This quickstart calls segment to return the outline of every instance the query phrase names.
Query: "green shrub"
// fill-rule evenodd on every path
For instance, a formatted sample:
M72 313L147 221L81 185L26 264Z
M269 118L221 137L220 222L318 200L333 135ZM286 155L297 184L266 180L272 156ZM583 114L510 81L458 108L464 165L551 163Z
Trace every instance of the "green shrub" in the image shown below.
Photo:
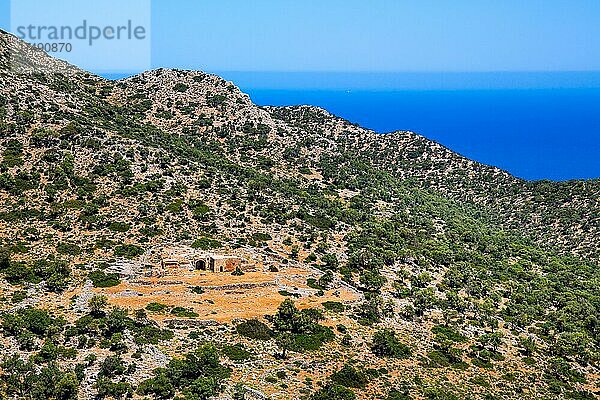
M0 189L5 190L11 194L17 196L21 196L25 191L35 189L39 187L40 175L38 172L33 172L29 173L24 171L21 171L13 175L5 173L0 175ZM12 211L7 213L3 213L3 219L7 220L24 219L26 216L22 210L17 211ZM35 212L34 210L27 210L26 212L32 216L39 215L39 212Z
M161 329L155 326L147 324L137 327L134 331L135 342L138 344L157 344L161 341L167 341L173 339L174 335L173 331L166 329Z
M252 319L241 323L236 326L237 333L243 336L253 339L264 340L268 340L273 338L273 332L267 325L260 321L256 319Z
M109 230L116 232L126 232L130 230L131 226L130 224L123 222L113 222L108 225Z
M59 243L57 246L57 252L61 254L72 255L77 255L81 254L81 249L78 245L71 243Z
M323 290L324 288L318 284L317 280L314 278L308 278L307 281L307 286L311 288L319 290Z
M127 258L134 258L138 256L143 254L144 252L143 248L140 247L136 245L130 244L125 244L123 245L119 245L115 247L114 252L116 256L123 256Z
M155 302L151 302L146 305L146 310L153 312L160 312L164 311L169 308L169 306L161 303Z
M340 370L332 374L330 378L333 382L346 387L354 388L358 388L362 389L368 384L369 380L367 375L362 371L356 369L351 365L347 364Z
M324 265L322 266L326 269L337 270L339 266L339 262L337 256L334 254L326 254L321 257L321 261L322 261Z
M196 249L207 250L213 249L220 248L222 247L222 243L220 241L206 237L196 239L191 246L191 247Z
M178 84L174 85L173 90L177 92L185 92L188 90L188 86L186 84L182 83L176 83Z
M0 380L3 384L3 397L8 398L45 399L50 399L73 400L77 399L79 385L79 381L75 373L71 370L67 368L61 367L54 361L50 362L46 365L35 366L31 359L26 361L22 359L17 355L13 355L4 359L0 366L2 370L0 376Z
M252 235L252 239L257 242L261 242L268 241L272 240L272 236L270 234L264 233L253 233Z
M193 311L183 307L175 307L171 309L170 313L177 316L178 317L195 318L199 316L200 315Z
M92 282L94 287L101 288L113 287L119 285L121 282L119 278L118 274L112 273L108 274L100 270L96 270L89 273L88 277Z
M24 164L22 149L23 151L23 146L18 140L12 139L7 141L4 145L3 158L2 165L8 168L12 168L16 166L20 166Z
M204 289L200 286L195 286L191 288L192 293L198 294L202 294L205 293Z
M436 335L436 340L442 338L446 338L451 341L461 343L467 340L467 338L454 330L450 327L439 325L437 325L432 328L432 332Z
M356 395L352 390L340 385L332 383L329 383L320 389L311 396L309 400L356 400Z
M328 327L323 326L317 323L324 318L321 311L313 309L298 310L294 303L291 299L287 299L280 304L277 312L272 318L273 324L278 335L278 341L283 350L283 355L288 350L299 352L317 350L325 343L333 340L335 336L332 330Z
M434 350L427 353L427 357L429 358L432 363L432 366L442 368L451 366L451 362L447 356L441 351L437 350Z
M459 400L459 398L446 388L438 388L432 387L434 388L426 388L424 391L425 397L430 400Z
M38 283L45 281L48 290L55 292L59 292L63 290L67 287L71 277L71 270L68 266L67 262L60 260L56 260L51 257L49 259L37 260L30 265L18 262L12 262L5 258L0 263L0 272L9 283L14 284L19 284L23 282Z
M288 297L300 297L300 294L296 293L292 293L286 290L279 290L278 292L281 296Z
M221 348L221 352L228 358L233 361L243 361L248 360L254 358L252 354L248 351L240 344L233 345L226 345Z
M388 393L386 400L411 400L408 389L404 389L400 390L396 389L391 389Z
M308 334L291 334L292 341L290 345L290 350L298 352L314 351L319 349L325 343L330 342L336 338L332 330L328 327L319 326L314 333Z
M179 213L183 211L183 202L180 198L179 200L174 201L166 206L166 210L172 213Z
M14 312L3 315L2 328L8 335L17 336L22 334L27 331L41 338L61 329L64 324L63 320L54 318L45 310L30 307L20 309Z
M411 352L409 347L400 342L393 330L389 329L384 329L376 332L373 337L371 349L374 354L381 357L406 358L410 356Z
M19 303L27 298L27 292L21 290L13 293L11 300L14 303Z
M116 382L113 381L108 378L103 377L103 378L98 379L94 385L98 393L97 396L99 398L113 398L117 399L124 398L130 398L133 392L133 389L130 383L122 381Z
M327 301L322 303L323 307L327 310L339 313L345 311L345 307L343 303L334 301Z
M11 264L9 252L4 251L0 251L0 271L2 271L10 267L10 262Z
M210 207L202 202L195 202L195 204L192 209L192 214L194 218L198 220L202 220L206 219L207 214L210 212Z
M227 97L223 95L214 95L207 98L207 104L212 107L216 107L224 103L227 99Z
M279 371L277 371L276 375L278 379L279 379L283 380L287 378L287 373L285 371L281 370Z
M141 395L164 399L173 397L176 391L184 394L184 398L195 399L207 399L217 396L223 389L223 381L229 378L231 374L231 370L221 365L218 352L213 345L205 345L187 354L182 358L174 358L170 360L166 367L154 370L154 376L140 383L136 393Z

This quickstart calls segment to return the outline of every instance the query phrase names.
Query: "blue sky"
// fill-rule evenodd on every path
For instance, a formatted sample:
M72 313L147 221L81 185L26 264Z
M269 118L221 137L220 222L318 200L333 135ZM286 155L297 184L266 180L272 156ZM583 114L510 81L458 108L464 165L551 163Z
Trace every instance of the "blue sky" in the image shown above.
M346 72L457 71L600 71L600 0L423 0L413 1L389 0L276 0L223 0L215 1L183 0L152 0L152 66L200 69L211 71L341 71ZM0 0L0 27L9 28L8 0Z

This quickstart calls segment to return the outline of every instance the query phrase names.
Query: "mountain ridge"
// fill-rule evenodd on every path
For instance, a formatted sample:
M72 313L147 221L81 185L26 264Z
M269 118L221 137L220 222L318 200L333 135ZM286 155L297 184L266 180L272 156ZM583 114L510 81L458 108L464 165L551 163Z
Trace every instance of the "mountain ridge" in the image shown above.
M412 132L402 131L380 134L359 127L341 118L333 116L327 112L325 117L321 115L315 117L312 111L321 112L309 106L301 106L298 110L311 112L313 120L305 123L302 117L291 120L295 107L257 107L268 112L272 119L282 120L296 127L303 124L304 131L321 132L324 138L343 138L344 129L358 137L347 137L344 146L349 145L369 151L370 162L395 174L402 179L421 178L421 188L431 186L458 201L467 201L484 205L491 192L501 199L503 195L498 191L503 187L513 192L523 191L523 198L538 196L548 196L560 190L566 190L570 192L558 199L559 207L568 207L569 198L574 197L574 202L582 202L577 197L576 189L586 191L585 197L593 200L600 195L600 184L598 180L586 181L576 180L567 182L553 183L546 181L523 181L496 167L484 165L461 156L447 148ZM468 179L477 180L478 174L491 182L480 188L455 190L452 186L463 185L460 175L455 179L447 173L453 169L468 175ZM177 117L168 121L161 121L167 129L180 132L185 128L194 129L178 121ZM557 223L552 216L539 216L540 222L534 229L541 234L549 224L555 227ZM513 213L513 198L508 197L501 205L494 202L486 206L505 208L505 214ZM523 205L521 218L525 217L528 210L537 205L530 201ZM512 229L518 228L520 221L512 221L508 215L503 217L509 221L505 226ZM556 243L573 240L574 232L561 232L567 239L557 239ZM583 254L588 255L595 250L593 244L583 242L583 246L590 246L589 250L583 249ZM597 202L583 205L594 208L593 216L600 212ZM246 95L241 94L246 102L243 106L253 108L252 104ZM546 213L552 212L551 207L556 205L542 204ZM323 129L323 118L330 118L331 124ZM590 234L594 241L598 239L598 233L596 229ZM192 71L173 71L168 74L188 74ZM419 177L419 172L430 170L427 177ZM592 226L598 224L598 219L594 218ZM454 165L449 168L445 166L449 161ZM312 134L318 141L320 133ZM437 161L439 166L430 166ZM418 162L414 169L410 166ZM585 225L575 230L585 229ZM153 94L145 93L154 99ZM544 236L544 240L549 240L548 236ZM579 203L575 208L582 208ZM176 115L178 110L172 110ZM271 127L277 125L272 122ZM226 85L224 80L220 83Z

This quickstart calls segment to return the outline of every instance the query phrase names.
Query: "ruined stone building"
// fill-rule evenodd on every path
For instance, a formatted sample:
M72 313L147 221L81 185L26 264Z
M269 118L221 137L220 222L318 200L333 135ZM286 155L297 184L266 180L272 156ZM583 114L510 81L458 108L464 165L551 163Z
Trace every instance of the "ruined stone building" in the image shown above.
M238 268L242 268L242 257L231 255L224 255L202 252L188 247L180 246L171 246L163 249L160 261L160 269L163 273L169 270L181 268L192 270L198 270L214 272L233 272Z
M235 256L213 255L208 255L201 257L194 262L194 267L198 270L202 270L214 272L232 272L241 267L241 259Z

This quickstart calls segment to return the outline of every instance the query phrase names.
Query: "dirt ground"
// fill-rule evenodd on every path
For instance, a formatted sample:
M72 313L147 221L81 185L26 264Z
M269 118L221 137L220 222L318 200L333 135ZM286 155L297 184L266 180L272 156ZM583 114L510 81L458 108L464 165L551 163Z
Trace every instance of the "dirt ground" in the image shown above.
M197 319L212 320L222 323L231 322L232 320L254 318L274 313L281 302L288 298L279 292L299 293L301 297L292 297L299 308L315 307L326 301L352 302L358 299L358 295L343 287L327 290L323 296L317 296L317 291L306 286L307 278L311 276L308 270L290 267L282 268L277 272L250 271L241 276L235 276L230 273L216 273L201 271L191 271L181 268L174 268L161 277L143 277L123 282L117 286L109 288L95 288L93 292L107 296L110 304L132 310L145 308L149 303L155 302L174 307L184 307L198 314ZM150 317L160 322L175 318L172 314L165 312L160 313L148 312ZM192 292L193 287L201 287L205 293L197 294Z

